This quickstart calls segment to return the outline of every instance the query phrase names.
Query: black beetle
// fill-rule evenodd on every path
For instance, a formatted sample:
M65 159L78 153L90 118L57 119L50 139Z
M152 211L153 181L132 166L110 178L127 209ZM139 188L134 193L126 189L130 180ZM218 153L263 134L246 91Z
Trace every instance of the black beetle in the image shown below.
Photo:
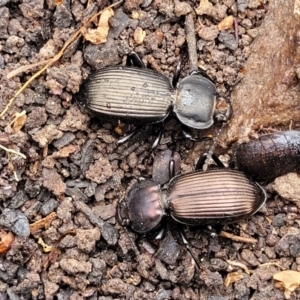
M256 180L270 180L290 172L300 172L300 131L284 131L260 136L257 140L251 140L250 142L241 144L237 147L235 157L236 155L236 160L237 168Z
M266 195L264 191L258 184L251 181L241 172L235 170L221 169L214 169L206 171L196 172L174 177L169 183L166 188L162 188L154 182L149 180L139 182L134 185L125 198L119 212L119 217L122 221L123 225L130 225L135 232L145 233L158 226L164 216L168 215L178 222L187 225L220 225L228 223L232 223L252 215L260 209L266 200Z
M216 87L210 78L205 74L198 70L197 63L195 34L192 16L189 16L186 20L187 33L191 37L187 40L192 42L188 43L190 60L191 63L190 74L178 82L180 69L180 63L175 72L172 84L167 77L152 70L146 68L140 58L133 51L127 58L127 66L122 66L110 67L95 71L88 78L83 84L80 91L75 97L78 103L92 114L108 121L121 121L125 123L139 124L154 123L162 123L171 112L175 115L184 126L196 129L205 129L211 127L214 122L214 117L220 121L227 121L231 113L231 107L229 102L225 109L221 108L219 112L216 108ZM184 134L188 137L191 136L183 130ZM189 49L192 47L196 49ZM162 134L162 128L160 134Z
M179 82L175 78L173 81L175 86L172 86L170 80L165 76L147 68L141 68L125 66L105 68L92 73L83 84L80 92L76 96L77 102L88 111L92 114L108 121L119 121L135 124L159 123L164 121L171 111L175 114L182 124L195 129L205 129L212 126L216 103L216 89L211 80L203 76L202 72L193 72ZM216 118L221 121L227 121L230 113L229 111L223 114L216 112ZM129 57L136 55L135 53L131 53ZM176 73L174 78L178 77Z

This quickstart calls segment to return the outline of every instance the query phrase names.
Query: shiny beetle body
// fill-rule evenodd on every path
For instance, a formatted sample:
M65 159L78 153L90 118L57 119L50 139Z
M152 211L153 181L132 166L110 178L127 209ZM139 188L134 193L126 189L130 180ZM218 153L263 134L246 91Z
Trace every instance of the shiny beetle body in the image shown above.
M89 112L105 120L136 124L157 123L163 122L170 112L173 112L183 125L197 129L205 129L210 127L214 122L214 113L217 120L225 121L230 117L226 113L222 113L215 111L216 103L216 88L212 81L197 71L194 71L189 75L177 83L179 75L179 69L176 70L172 84L167 77L145 67L125 66L118 67L109 67L93 72L83 84L80 91L76 96L77 102Z
M145 181L139 182L133 186L124 200L122 210L119 206L119 216L124 224L129 224L135 232L145 233L157 227L164 216L168 215L178 222L184 224L193 226L220 225L228 223L232 223L252 215L259 210L266 200L266 195L264 191L258 184L251 181L241 172L233 170L223 169L213 169L208 171L196 172L174 177L169 183L166 188L162 189L154 181Z
M290 172L300 172L300 131L284 131L276 133L260 136L257 140L253 140L247 143L241 144L238 147L236 151L236 160L237 168L257 180L270 180Z
M173 97L173 90L168 78L158 73L148 69L128 67L110 67L92 73L82 86L81 91L81 97L77 98L82 102L82 106L92 113L105 120L110 121L116 121L120 120L124 122L135 124L148 123L154 123L163 121L168 114Z

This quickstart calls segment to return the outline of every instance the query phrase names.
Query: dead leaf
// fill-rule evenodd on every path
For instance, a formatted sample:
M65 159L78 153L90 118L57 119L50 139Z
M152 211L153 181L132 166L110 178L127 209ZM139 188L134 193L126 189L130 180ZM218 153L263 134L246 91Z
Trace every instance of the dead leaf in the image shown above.
M233 22L234 22L233 16L229 16L227 17L221 21L218 25L218 28L221 32L221 30L225 30L231 28L233 26Z
M108 25L109 17L114 16L114 12L112 8L107 8L109 9L104 10L100 17L98 24L98 27L95 29L88 28L88 29L83 28L82 33L85 39L93 44L97 45L106 42L109 29L109 23Z
M27 117L26 115L26 111L25 110L20 113L16 113L15 115L15 119L13 121L13 129L15 132L19 132L24 125L26 121Z
M286 299L290 299L291 295L291 294L296 288L300 286L300 272L295 271L291 270L287 270L275 274L273 275L273 279L279 281L275 285L276 288L284 289L284 294Z
M37 232L38 230L43 228L47 229L49 228L51 223L57 216L55 212L53 212L44 218L32 224L30 224L30 230L31 234L33 234Z
M228 273L224 282L225 287L227 287L231 284L240 280L243 279L243 275L238 271L234 272Z
M9 251L13 243L14 239L14 234L11 232L7 232L1 229L0 232L0 254L3 254Z
M137 27L134 32L134 41L138 44L142 44L145 38L146 34L146 33L141 27Z

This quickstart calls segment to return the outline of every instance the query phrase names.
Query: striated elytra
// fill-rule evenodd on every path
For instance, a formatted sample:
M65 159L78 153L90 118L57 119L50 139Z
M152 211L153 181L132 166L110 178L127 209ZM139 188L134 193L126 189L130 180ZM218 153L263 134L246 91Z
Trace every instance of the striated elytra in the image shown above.
M238 169L253 177L255 180L270 180L290 172L300 172L300 131L290 130L292 131L286 131L263 135L256 140L251 140L250 142L241 144L237 147L236 154L236 162Z
M145 233L153 229L158 226L164 216L170 216L175 220L180 223L193 226L200 225L222 225L228 223L232 223L252 215L260 209L266 200L266 194L259 184L251 181L240 171L225 169L213 169L211 170L191 173L175 177L170 181L166 188L162 188L154 182L149 180L136 183L131 189L125 198L120 204L119 211L119 217L124 225L130 225L135 232Z
M223 121L227 120L229 116L225 114L221 114L215 111L216 103L216 90L215 86L211 80L203 76L201 72L195 71L178 82L179 73L179 69L176 70L173 81L173 86L167 77L152 70L143 67L127 66L117 66L94 71L83 84L80 91L76 96L76 99L79 104L92 114L102 119L109 121L121 121L125 123L140 124L163 122L166 117L172 112L179 119L182 124L192 128L199 129L209 128L214 122L214 113L217 119Z

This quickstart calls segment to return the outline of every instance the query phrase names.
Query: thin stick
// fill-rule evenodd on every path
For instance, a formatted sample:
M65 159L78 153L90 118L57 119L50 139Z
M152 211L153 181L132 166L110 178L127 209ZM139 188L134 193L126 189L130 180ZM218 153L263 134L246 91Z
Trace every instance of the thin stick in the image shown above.
M223 237L228 238L234 241L244 243L256 244L257 242L258 241L252 238L243 237L239 236L223 231L221 231L219 235L219 236Z
M10 79L15 76L19 74L20 73L25 72L35 67L37 67L41 65L46 64L52 60L50 59L42 61L41 61L34 63L28 65L22 66L8 73L6 77L8 78L6 79Z
M234 18L234 26L235 34L235 38L238 44L239 40L239 36L238 27L238 22L237 18Z
M26 156L23 154L12 149L7 148L4 146L0 145L0 148L6 151L6 152L15 154L20 156L25 159L26 159Z
M107 9L114 7L120 4L123 0L121 0L107 7L96 14L84 23L82 27L77 30L66 42L63 47L59 52L59 53L54 56L41 70L37 72L26 81L23 85L15 94L9 101L4 110L0 113L0 118L7 112L9 108L17 97L18 96L24 91L24 89L28 87L33 81L35 79L45 71L49 67L55 62L59 59L60 59L66 49L81 33L83 28L84 28Z
M186 16L185 21L186 40L187 42L188 50L190 65L190 73L192 73L194 71L198 71L198 63L196 45L195 30L194 26L194 22L192 14L191 13Z

